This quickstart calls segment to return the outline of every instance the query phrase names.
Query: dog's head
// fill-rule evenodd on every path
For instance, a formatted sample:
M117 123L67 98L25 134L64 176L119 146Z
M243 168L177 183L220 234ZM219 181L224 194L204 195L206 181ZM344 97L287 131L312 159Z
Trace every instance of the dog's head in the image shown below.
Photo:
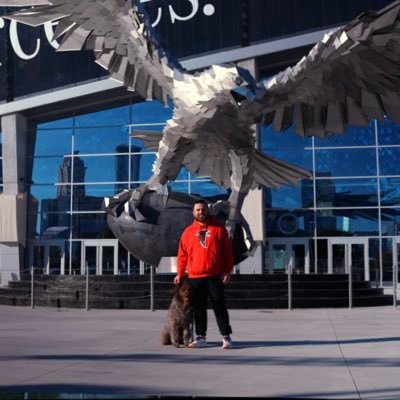
M190 286L188 282L184 280L174 287L174 296L177 300L180 303L184 306L185 306L189 305L190 299Z

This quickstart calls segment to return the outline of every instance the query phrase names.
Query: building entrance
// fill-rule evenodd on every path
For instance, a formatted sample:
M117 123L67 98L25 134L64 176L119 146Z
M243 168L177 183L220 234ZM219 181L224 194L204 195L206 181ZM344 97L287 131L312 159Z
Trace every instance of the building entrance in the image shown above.
M349 273L351 265L352 274L358 274L361 279L370 280L370 273L368 259L368 238L355 238L328 238L328 273L333 274L340 274Z
M99 241L95 240L84 240L82 243L81 275L86 273L86 268L88 268L89 274L96 275L109 275L118 274L118 266L117 262L118 254L118 244L117 240L103 240Z
M30 266L35 268L35 273L44 274L65 274L65 244L64 240L47 240L45 241L35 241L29 249Z
M303 273L310 274L310 268L309 243L308 239L300 238L293 238L289 239L279 238L269 239L269 253L268 268L270 273L279 272L283 272L287 270L288 266L291 266L293 273Z

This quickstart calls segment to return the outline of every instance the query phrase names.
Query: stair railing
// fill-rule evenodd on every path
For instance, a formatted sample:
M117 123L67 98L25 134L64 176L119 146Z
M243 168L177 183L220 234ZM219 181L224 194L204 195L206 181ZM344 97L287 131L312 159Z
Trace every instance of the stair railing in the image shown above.
M353 307L353 292L352 288L353 284L352 279L352 266L350 262L349 267L348 276L349 274L348 281L348 287L349 295L348 293L349 301L349 309L352 309Z

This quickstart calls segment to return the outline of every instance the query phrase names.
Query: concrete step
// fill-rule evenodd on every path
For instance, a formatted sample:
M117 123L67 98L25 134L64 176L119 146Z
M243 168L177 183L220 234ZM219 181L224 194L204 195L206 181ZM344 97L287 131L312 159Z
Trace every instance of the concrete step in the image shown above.
M120 276L89 276L89 308L130 309L150 309L150 275ZM272 275L233 275L230 284L225 288L228 308L288 308L288 283L286 274L274 274ZM348 307L348 275L292 275L292 308L339 307ZM58 307L84 308L86 303L86 276L58 276L35 276L35 304L39 306ZM353 281L353 306L375 306L392 304L392 296L384 294L383 289L373 287L370 282L360 281ZM0 288L0 304L15 305L31 305L31 284L29 280L10 282L9 286ZM173 289L173 273L154 276L154 307L160 309L168 309Z

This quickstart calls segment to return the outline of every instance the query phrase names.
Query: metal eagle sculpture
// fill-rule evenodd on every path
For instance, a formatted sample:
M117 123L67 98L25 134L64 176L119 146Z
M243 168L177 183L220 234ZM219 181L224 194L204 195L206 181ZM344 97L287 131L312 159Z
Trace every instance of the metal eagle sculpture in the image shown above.
M141 132L135 136L141 138L147 147L158 151L151 178L141 188L112 197L105 209L116 218L122 213L128 214L136 221L145 220L140 204L149 189L164 194L167 182L174 181L183 165L193 174L210 178L212 182L231 190L226 204L225 224L233 237L237 223L244 225L251 242L251 232L240 214L243 201L250 189L262 186L277 188L283 184L296 184L298 180L310 178L309 172L260 152L255 147L254 124L272 125L274 130L283 131L292 125L295 132L303 137L314 136L324 138L333 133L343 133L348 125L367 126L370 118L382 120L386 117L400 123L400 0L396 0L382 10L365 12L348 24L328 33L295 65L268 79L257 82L248 71L236 65L214 65L200 72L191 73L185 69L161 47L138 1L110 0L0 0L0 6L27 7L6 17L29 25L38 26L50 21L58 22L53 39L62 39L58 51L89 49L94 52L97 63L109 71L110 76L146 99L156 99L166 104L170 98L174 106L173 117L167 121L161 136L154 132Z

